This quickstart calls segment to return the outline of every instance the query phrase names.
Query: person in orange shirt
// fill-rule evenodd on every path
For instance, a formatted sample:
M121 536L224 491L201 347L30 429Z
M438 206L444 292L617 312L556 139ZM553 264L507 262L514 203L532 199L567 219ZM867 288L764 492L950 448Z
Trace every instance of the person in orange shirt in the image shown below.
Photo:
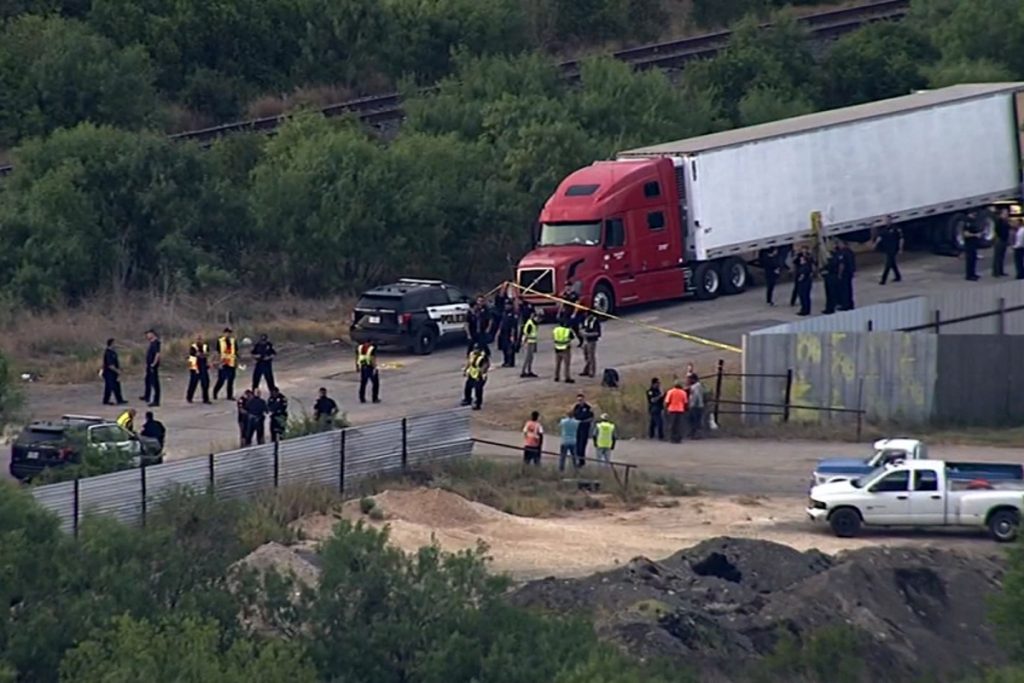
M540 465L541 454L543 439L543 427L539 420L539 411L532 411L530 418L523 426L524 444L524 463L529 464Z
M669 426L670 438L673 444L682 442L685 417L688 401L688 396L686 391L683 387L682 382L677 380L672 388L665 395L665 404L667 409Z

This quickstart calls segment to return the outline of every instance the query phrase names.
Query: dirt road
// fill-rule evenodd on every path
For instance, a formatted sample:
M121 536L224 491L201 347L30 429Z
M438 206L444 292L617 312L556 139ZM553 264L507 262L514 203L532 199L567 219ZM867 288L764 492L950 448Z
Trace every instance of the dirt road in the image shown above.
M326 386L356 425L455 405L460 398L463 347L449 347L426 357L384 353L382 361L396 366L382 371L382 405L361 405L355 400L356 380L350 349L342 345L326 346L283 349L275 369L281 388L289 398L293 411L310 410L318 386ZM644 307L627 314L627 319L684 331L736 345L744 332L793 319L794 309L788 308L789 283L782 285L776 299L783 305L766 308L760 287L743 295L707 302L687 301L679 303ZM236 444L234 405L223 400L211 406L185 404L183 397L186 381L185 359L165 359L163 371L164 402L157 415L168 427L168 453L173 458L230 448ZM600 364L624 370L695 362L699 368L711 368L723 352L622 323L608 323L600 349ZM903 263L904 282L883 287L877 284L878 266L864 265L858 273L857 299L860 306L963 286L959 261L945 257L918 254L909 256ZM67 413L85 413L115 416L117 410L100 405L101 383L57 387L37 384L27 386L30 412L36 417L52 417ZM494 369L487 387L488 396L517 399L558 391L561 387L543 379L521 380L515 370ZM141 378L128 377L124 393L140 411L144 409L140 400ZM546 375L551 362L550 349L542 330L541 358L538 363L539 374ZM820 310L822 293L819 286L814 310ZM575 387L587 388L582 380Z

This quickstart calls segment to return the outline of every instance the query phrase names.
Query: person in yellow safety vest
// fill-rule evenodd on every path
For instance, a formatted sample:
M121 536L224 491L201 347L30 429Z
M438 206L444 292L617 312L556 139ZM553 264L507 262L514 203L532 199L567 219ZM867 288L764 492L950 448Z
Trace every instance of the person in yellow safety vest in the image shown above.
M366 403L366 387L369 382L372 386L372 403L379 403L379 373L376 358L376 346L371 342L364 342L356 348L356 369L360 374L359 399L361 403Z
M464 372L466 379L462 404L464 406L472 405L474 410L480 410L482 406L484 386L486 382L490 361L484 344L478 343L467 359L467 363Z
M197 335L195 342L189 346L188 365L190 374L186 397L186 402L192 403L197 386L201 386L203 403L210 404L209 389L209 346L203 339L201 335Z
M217 400L219 391L226 385L226 400L234 400L233 394L237 363L237 342L230 327L226 327L217 342L220 365L218 369L218 378L213 390L213 399Z
M610 467L611 463L611 455L617 441L616 428L615 424L610 420L608 414L604 413L596 424L593 438L598 461L602 462L606 465Z
M134 408L130 408L121 413L121 415L117 418L116 422L121 428L135 435L134 419L137 413Z
M552 333L556 357L554 381L558 382L561 381L561 369L564 364L565 370L565 383L574 383L571 373L571 346L576 337L572 329L563 321L559 321L554 328Z
M520 377L527 378L536 378L537 376L533 370L533 361L537 350L538 342L538 324L539 314L535 311L531 311L523 325L521 338L525 346L525 356Z

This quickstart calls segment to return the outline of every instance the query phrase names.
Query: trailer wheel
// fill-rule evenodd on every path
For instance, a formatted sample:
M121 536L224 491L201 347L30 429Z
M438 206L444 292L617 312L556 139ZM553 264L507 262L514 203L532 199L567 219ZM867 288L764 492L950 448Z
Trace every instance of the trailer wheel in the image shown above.
M844 538L851 538L856 536L859 532L862 521L859 512L853 508L846 507L835 510L829 517L829 521L832 531L837 537Z
M715 298L719 295L721 288L721 277L715 263L709 262L699 264L694 273L694 286L696 297L701 300L710 300Z
M604 283L599 283L595 289L593 295L592 306L597 312L608 314L613 314L615 307L615 297L613 292L609 286Z
M722 292L727 295L739 294L745 291L749 281L749 277L746 264L741 258L735 257L730 257L725 260L722 265Z
M989 518L988 527L990 532L996 541L1005 543L1014 541L1018 534L1020 520L1018 512L1010 509L996 510Z

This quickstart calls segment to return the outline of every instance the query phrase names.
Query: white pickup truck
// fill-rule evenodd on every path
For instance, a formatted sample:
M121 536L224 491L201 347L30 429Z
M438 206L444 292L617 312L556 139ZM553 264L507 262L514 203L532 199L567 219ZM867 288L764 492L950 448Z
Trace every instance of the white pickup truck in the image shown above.
M811 490L807 514L815 523L827 523L838 537L852 537L857 535L863 525L874 526L943 527L954 526L987 528L995 540L1008 543L1016 538L1024 502L1024 489L1019 482L969 482L950 478L945 461L935 460L908 460L883 467L860 478L831 482L816 486Z

